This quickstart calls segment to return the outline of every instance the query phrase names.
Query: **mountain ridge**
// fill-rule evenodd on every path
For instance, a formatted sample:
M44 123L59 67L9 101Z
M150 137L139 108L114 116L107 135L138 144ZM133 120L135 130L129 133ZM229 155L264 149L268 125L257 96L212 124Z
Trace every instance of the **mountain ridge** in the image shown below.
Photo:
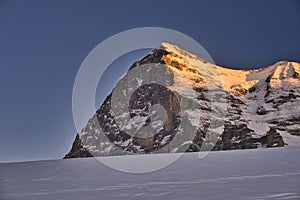
M169 130L158 120L151 120L151 126L155 123L162 126L157 131L161 133L152 137L140 140L129 135L125 131L120 129L116 121L128 122L131 127L136 122L114 116L111 112L113 93L109 95L97 112L89 121L86 126L76 138L70 151L64 158L110 155L121 155L130 153L163 152L200 151L201 149L220 150L281 146L288 145L300 145L300 125L298 121L300 108L300 90L297 86L300 82L299 74L300 70L300 64L295 62L281 61L265 68L250 70L227 69L208 62L185 50L181 50L178 46L163 42L160 47L153 50L143 58L132 65L124 79L129 76L130 71L146 64L153 64L152 69L159 64L164 66L163 73L172 73L172 84L168 85L166 91L175 92L180 96L180 102L184 105L188 105L182 111L182 119L186 119L195 132L194 137L187 139L183 137L184 133L178 133L178 127ZM129 86L138 85L142 87L146 79L152 79L147 73L142 76L138 74L125 84ZM147 124L151 117L149 113L150 108L145 107L149 110L134 116L138 113L133 113L133 119L146 120L138 123ZM165 147L165 142L171 142L175 135L184 138L172 148L168 146L168 150L158 151ZM152 103L154 105L155 101L151 100L147 97L135 96L135 101ZM154 89L143 88L142 93L151 94L160 87L152 85ZM176 105L176 101L172 100L164 104L166 110L173 113L166 105ZM166 122L176 126L175 118ZM221 102L222 98L215 100L222 95L227 102ZM172 93L168 94L163 97L168 99ZM118 98L123 98L121 94L117 94ZM119 103L122 108L123 103ZM214 112L215 108L219 112ZM211 135L216 138L211 139Z

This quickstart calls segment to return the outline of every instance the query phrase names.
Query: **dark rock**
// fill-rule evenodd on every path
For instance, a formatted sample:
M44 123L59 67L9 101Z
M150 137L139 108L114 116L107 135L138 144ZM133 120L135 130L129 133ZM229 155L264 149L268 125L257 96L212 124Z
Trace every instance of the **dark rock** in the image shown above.
M257 109L256 113L259 115L263 115L267 114L267 113L266 109L262 106L258 106Z
M300 129L291 129L287 131L291 134L291 135L300 136Z
M234 124L234 125L229 122L227 122L226 124L225 122L225 127L221 137L222 137L222 143L220 147L219 148L223 150L242 149L247 149L256 148L257 146L251 135L255 132L254 131L246 126L246 124L241 124L243 123L238 124Z
M78 134L77 134L72 146L72 147L69 153L65 155L64 159L72 158L85 157L93 157L88 150L83 147L82 142Z
M137 65L141 65L149 63L158 63L165 64L165 62L161 59L163 56L168 54L169 53L165 50L161 49L153 49L149 54L144 57L139 61L135 62L130 68L129 70L133 68L139 66Z
M194 89L195 91L200 93L203 92L208 92L209 91L208 88L202 87L193 87L193 91Z
M270 83L270 81L272 77L272 75L269 75L265 81L266 83Z
M282 147L284 146L284 142L282 136L277 132L275 127L270 127L270 129L267 133L266 135L259 139L259 143L260 142L267 147Z
M256 88L254 87L252 87L248 89L249 93L252 93L256 91Z

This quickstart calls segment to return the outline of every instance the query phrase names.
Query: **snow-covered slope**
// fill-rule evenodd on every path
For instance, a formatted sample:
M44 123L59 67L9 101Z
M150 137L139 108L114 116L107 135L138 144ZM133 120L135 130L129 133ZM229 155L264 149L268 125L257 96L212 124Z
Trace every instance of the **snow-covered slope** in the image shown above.
M93 158L83 158L66 160L44 161L22 163L0 164L0 200L74 200L131 199L144 200L148 199L163 200L169 199L176 200L193 200L197 199L214 200L267 200L300 199L300 147L286 147L279 148L210 152L208 156L202 159L198 159L198 153L185 154L171 166L155 172L143 174L132 174L122 173L106 167ZM144 156L156 157L157 162L175 154L156 154L150 155L122 156L128 158ZM119 156L108 158L119 160Z
M291 146L300 145L300 64L295 62L279 62L266 68L255 70L237 70L227 69L210 63L175 45L163 43L161 47L155 49L139 61L135 62L126 75L122 78L97 112L89 121L87 125L77 137L70 152L65 158L107 155L115 155L156 152L158 153L192 151L240 149L263 147L275 147L287 145Z
M293 62L279 62L265 69L257 70L247 75L247 80L255 80L259 81L252 87L255 92L245 94L242 98L246 105L242 117L244 119L248 122L248 127L254 130L256 135L263 135L270 127L274 127L282 136L286 144L291 146L300 145L300 102L300 80L299 76L300 68L300 64Z

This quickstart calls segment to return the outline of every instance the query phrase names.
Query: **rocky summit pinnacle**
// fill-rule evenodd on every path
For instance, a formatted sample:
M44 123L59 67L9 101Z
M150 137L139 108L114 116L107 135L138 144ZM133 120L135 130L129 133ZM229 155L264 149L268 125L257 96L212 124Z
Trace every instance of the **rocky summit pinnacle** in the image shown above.
M282 61L266 68L251 70L234 70L221 67L206 61L175 45L164 43L159 47L153 50L143 58L132 65L127 73L119 82L114 89L94 115L90 119L87 124L77 136L70 151L64 158L133 154L138 153L193 152L203 150L226 150L268 147L294 146L300 144L300 64L295 62Z

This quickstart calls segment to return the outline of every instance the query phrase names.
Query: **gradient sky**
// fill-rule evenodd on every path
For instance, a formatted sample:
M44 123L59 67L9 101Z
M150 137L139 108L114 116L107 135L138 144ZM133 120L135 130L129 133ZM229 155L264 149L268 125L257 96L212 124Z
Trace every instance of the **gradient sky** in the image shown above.
M61 158L69 151L76 133L72 115L72 89L76 74L83 60L94 47L107 38L118 33L132 28L152 26L170 28L186 34L198 41L208 52L218 65L240 69L261 67L270 65L280 60L300 61L300 1L294 0L254 0L244 1L236 0L224 1L220 0L194 1L160 1L156 0L146 1L135 0L129 1L78 1L74 0L64 1L0 0L0 137L0 162L20 161ZM111 90L117 79L124 74L133 61L143 56L148 50L142 50L122 56L107 69L105 78L101 80L96 97L98 107L103 99Z

